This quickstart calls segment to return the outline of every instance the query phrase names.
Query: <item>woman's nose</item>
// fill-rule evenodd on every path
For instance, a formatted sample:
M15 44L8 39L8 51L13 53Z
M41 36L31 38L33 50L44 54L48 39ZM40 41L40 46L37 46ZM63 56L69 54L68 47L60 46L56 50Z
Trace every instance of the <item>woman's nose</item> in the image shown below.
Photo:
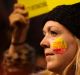
M49 42L47 38L45 36L40 43L40 46L44 48L48 47L49 46Z

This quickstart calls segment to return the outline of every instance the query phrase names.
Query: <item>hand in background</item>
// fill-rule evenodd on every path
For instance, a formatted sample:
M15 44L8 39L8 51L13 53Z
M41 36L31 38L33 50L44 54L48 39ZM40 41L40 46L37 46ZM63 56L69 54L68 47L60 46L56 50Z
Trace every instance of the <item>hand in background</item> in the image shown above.
M12 36L12 41L10 42L15 43L21 43L25 41L26 40L26 36L29 26L29 22L28 13L25 9L23 5L17 4L15 4L14 7L13 11L10 15L9 18L10 24L13 29Z
M13 10L14 11L10 14L9 18L10 24L12 27L19 26L17 23L20 23L18 24L22 25L23 28L24 26L24 28L29 26L29 23L28 12L23 5L17 4L15 4Z

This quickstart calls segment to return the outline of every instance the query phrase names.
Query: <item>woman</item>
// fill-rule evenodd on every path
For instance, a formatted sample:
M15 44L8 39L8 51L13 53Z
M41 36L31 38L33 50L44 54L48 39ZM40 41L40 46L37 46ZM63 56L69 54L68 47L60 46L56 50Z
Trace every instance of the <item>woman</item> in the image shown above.
M78 53L78 55L77 54L80 49L80 43L79 45L80 41L80 9L79 11L80 7L80 3L75 3L77 4L69 5L64 5L58 6L48 13L47 14L45 18L44 19L44 24L43 31L44 37L40 44L44 49L45 56L47 63L47 69L51 71L52 73L53 71L53 75L79 75L80 73L79 71L77 71L76 71L76 63L77 63L78 65L79 66L79 62L78 64L78 62L76 62L76 58L77 55L78 56L80 55ZM77 70L80 70L79 69L80 67L79 67L78 68L77 66ZM77 60L78 61L80 59L77 57Z

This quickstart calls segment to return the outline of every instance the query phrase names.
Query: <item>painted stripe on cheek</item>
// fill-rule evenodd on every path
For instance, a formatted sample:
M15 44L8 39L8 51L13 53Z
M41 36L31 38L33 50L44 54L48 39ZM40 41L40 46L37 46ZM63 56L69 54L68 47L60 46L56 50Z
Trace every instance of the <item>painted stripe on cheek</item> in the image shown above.
M57 54L63 54L67 48L67 43L61 38L57 38L53 40L52 39L50 46L54 53Z

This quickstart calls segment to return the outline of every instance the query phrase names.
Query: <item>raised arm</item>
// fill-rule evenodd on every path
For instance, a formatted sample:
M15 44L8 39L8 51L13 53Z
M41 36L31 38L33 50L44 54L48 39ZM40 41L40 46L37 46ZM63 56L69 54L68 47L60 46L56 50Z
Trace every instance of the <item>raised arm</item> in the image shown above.
M16 75L16 74L19 75L23 75L21 74L25 75L29 75L27 74L31 72L31 66L33 65L34 59L34 52L33 48L25 43L27 31L28 31L29 25L28 13L22 5L16 4L15 6L14 4L14 9L10 16L9 17L10 24L12 28L13 28L12 33L11 43L9 48L6 52L5 50L3 61L4 72L5 70L4 74L6 71L7 75L9 71L9 73L13 73ZM9 74L11 75L13 74Z
M12 13L9 17L10 24L13 29L12 34L12 36L11 43L17 45L17 44L21 44L25 42L27 33L29 26L29 22L27 9L26 11L23 5L15 4L14 7L14 9Z

